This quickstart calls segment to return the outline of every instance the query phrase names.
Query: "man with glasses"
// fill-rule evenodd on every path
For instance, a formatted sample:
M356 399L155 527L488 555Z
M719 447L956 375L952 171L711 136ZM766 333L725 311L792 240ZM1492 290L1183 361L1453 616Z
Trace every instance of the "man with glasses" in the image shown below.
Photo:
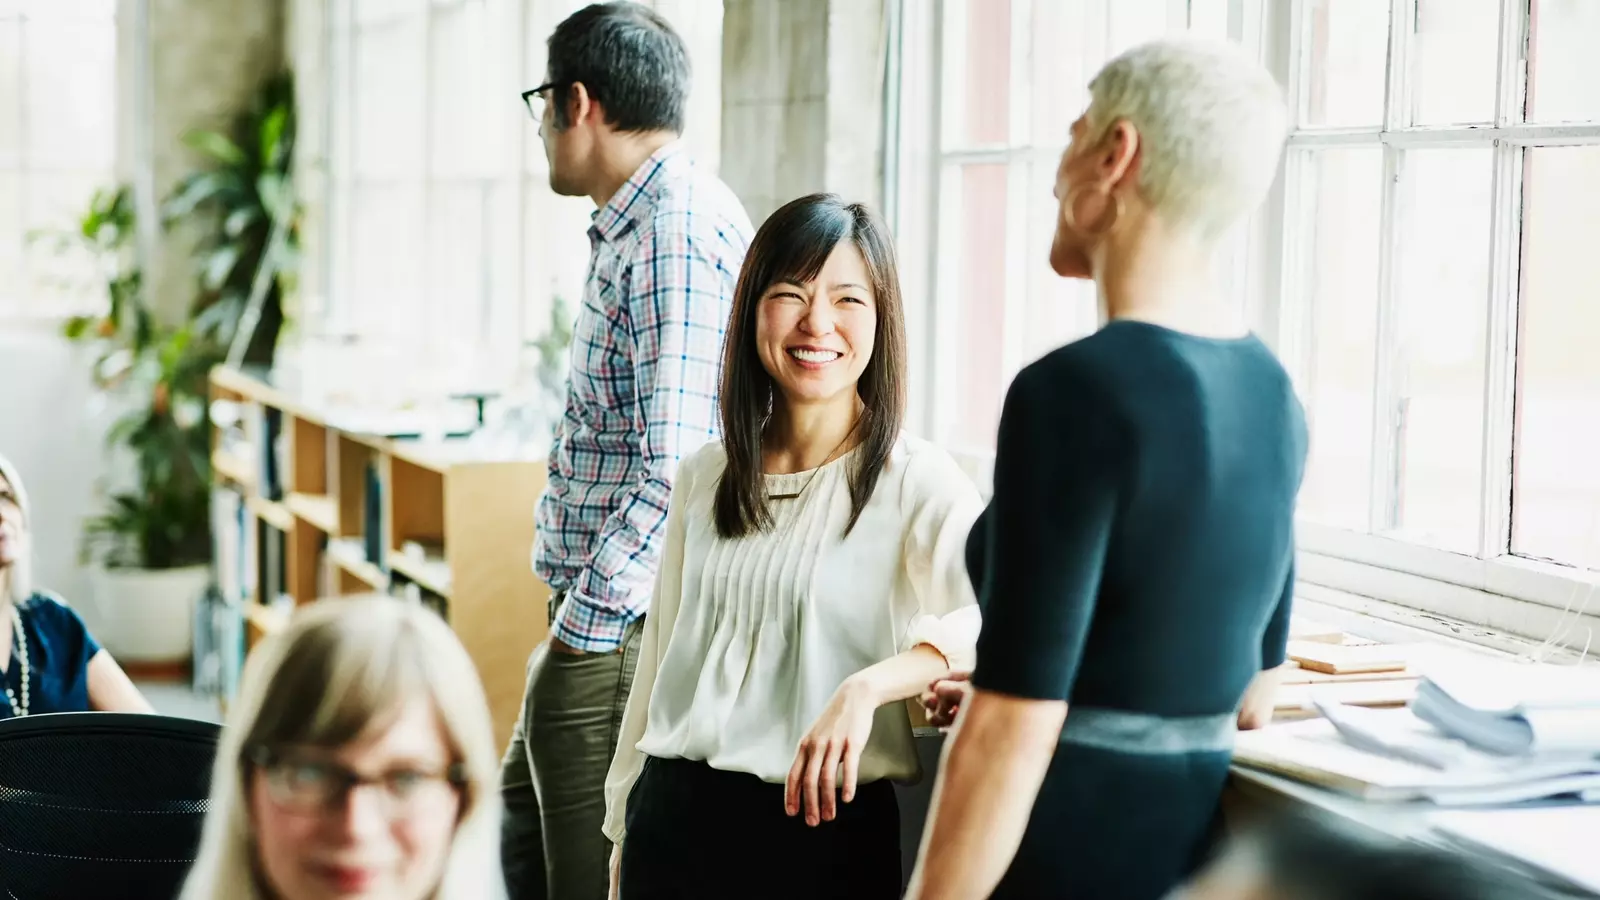
M690 75L685 44L660 15L633 2L592 4L563 21L548 39L548 80L522 95L538 122L556 194L591 197L597 209L589 229L591 252L583 300L574 331L567 402L549 460L548 485L536 513L535 572L552 587L551 636L530 658L524 707L505 759L503 856L512 900L600 900L607 895L610 844L603 834L604 784L633 675L643 618L648 609L674 472L679 460L716 436L717 389L723 338L736 280L753 228L728 186L694 164L680 142Z

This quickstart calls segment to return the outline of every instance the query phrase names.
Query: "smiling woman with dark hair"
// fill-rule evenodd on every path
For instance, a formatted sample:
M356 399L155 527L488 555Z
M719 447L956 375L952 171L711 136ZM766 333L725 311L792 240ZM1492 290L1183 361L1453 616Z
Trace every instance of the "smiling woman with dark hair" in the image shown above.
M904 701L933 677L970 663L979 621L961 555L966 533L981 506L976 490L946 453L903 434L905 334L893 249L885 226L868 209L830 195L811 195L782 207L758 230L739 278L727 338L720 395L725 437L683 461L671 499L663 557L607 789L607 836L618 845L612 885L627 900L672 897L898 897L901 886L898 810L890 781L920 774Z

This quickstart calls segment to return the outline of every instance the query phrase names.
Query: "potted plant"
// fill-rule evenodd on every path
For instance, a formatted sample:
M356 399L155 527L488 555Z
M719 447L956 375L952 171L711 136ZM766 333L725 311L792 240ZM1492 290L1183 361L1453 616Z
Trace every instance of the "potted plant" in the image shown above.
M241 328L249 329L243 364L270 368L282 333L294 322L293 309L287 309L297 260L298 210L294 202L291 175L295 129L292 77L280 73L264 82L250 107L240 114L226 131L198 130L185 135L185 141L207 164L182 180L163 209L167 226L182 220L198 220L206 229L196 249L197 294L193 304L192 324L198 332L216 338L226 348ZM260 282L261 295L257 321L248 316L251 295ZM274 241L275 225L283 232Z
M118 413L105 438L111 457L110 475L100 486L108 508L86 523L79 555L93 567L93 601L99 638L126 663L183 663L190 651L192 607L209 577L209 478L208 439L203 422L206 371L217 353L213 342L198 340L188 324L162 324L144 301L142 274L132 252L135 221L130 191L123 187L96 193L74 231L54 236L58 249L87 252L104 280L108 300L103 313L70 318L64 329L67 338L94 346L93 381Z
M224 360L240 327L250 327L245 362L270 366L285 319L284 303L294 266L294 210L289 176L294 132L292 84L282 75L264 85L252 106L225 131L195 131L185 140L208 164L178 184L163 209L164 227L184 219L203 230L196 257L197 294L181 322L163 322L146 303L140 269L133 253L134 207L127 187L97 193L75 231L55 238L62 249L85 250L95 258L105 279L108 301L104 315L79 316L66 323L66 337L95 346L94 380L120 413L106 436L115 475L103 485L107 511L86 523L80 555L94 567L94 597L101 640L127 663L183 663L193 647L194 608L211 577L209 372ZM253 284L265 278L258 327L247 313ZM275 222L282 233L272 241Z

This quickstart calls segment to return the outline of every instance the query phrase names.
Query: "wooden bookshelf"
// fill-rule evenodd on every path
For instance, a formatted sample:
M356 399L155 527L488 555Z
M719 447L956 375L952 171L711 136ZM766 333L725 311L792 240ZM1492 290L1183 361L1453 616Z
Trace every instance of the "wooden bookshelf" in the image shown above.
M378 591L406 595L409 584L446 617L475 663L489 699L499 742L505 744L521 708L527 657L547 632L548 588L534 576L528 563L533 540L533 510L545 482L543 462L483 457L462 441L428 445L341 429L339 411L321 411L254 375L219 367L211 376L211 398L239 404L241 426L216 430L212 459L216 489L236 492L242 500L244 524L236 537L245 544L227 558L248 560L236 595L243 604L246 646L285 626L288 608L325 597Z

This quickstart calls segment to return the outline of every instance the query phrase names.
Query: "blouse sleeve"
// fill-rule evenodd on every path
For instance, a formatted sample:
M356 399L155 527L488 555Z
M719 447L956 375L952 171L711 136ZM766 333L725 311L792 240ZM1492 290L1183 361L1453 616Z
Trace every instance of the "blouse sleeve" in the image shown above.
M904 551L908 575L918 603L899 646L900 652L925 643L942 653L953 670L970 670L974 662L976 642L981 620L965 562L966 539L983 506L974 484L945 452L927 446L917 454L927 460L908 473L909 515Z
M634 677L625 707L615 752L605 783L606 815L602 833L614 843L621 843L625 835L626 802L643 766L644 756L637 748L646 730L649 703L661 661L669 643L681 600L685 536L684 508L696 486L693 475L694 461L691 457L680 467L670 496L664 541L649 611L645 617Z
M1120 427L1091 380L1075 372L1071 361L1046 359L1053 365L1034 364L1018 375L1008 393L999 428L992 503L989 509L984 577L979 587L984 619L973 680L976 687L1030 699L1069 700L1096 604L1118 503Z

